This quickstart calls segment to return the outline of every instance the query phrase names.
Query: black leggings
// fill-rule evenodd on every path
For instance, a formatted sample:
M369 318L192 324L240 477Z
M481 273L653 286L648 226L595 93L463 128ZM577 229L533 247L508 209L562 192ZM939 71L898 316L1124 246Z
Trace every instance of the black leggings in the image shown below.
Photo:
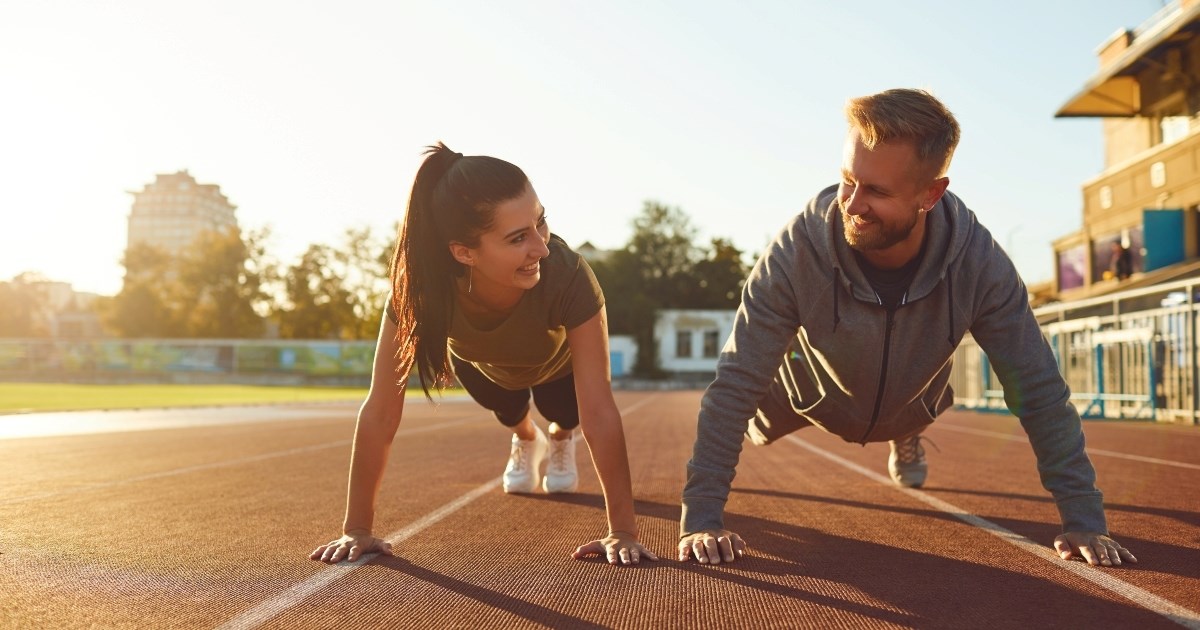
M572 372L556 380L519 390L510 390L502 387L489 379L471 364L451 355L452 366L458 380L476 402L493 413L504 426L513 427L520 423L529 411L530 393L537 408L545 418L566 430L574 429L579 423L578 405Z

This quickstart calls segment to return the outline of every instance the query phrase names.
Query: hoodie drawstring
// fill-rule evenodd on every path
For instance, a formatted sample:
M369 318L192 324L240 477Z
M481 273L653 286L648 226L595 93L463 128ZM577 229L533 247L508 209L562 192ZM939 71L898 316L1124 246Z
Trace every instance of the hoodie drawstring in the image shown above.
M840 268L835 265L834 270L833 295L833 332L836 333L837 327L840 320L838 305L840 278Z
M955 330L954 319L953 294L952 283L952 275L948 272L946 276L948 315L948 336L947 341L952 347L956 346L954 335Z

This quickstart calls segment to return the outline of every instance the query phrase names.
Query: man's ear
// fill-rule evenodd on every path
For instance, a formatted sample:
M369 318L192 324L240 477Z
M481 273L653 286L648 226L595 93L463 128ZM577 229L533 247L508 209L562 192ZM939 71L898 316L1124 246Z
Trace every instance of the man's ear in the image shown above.
M451 242L449 245L449 250L453 258L461 264L470 266L474 264L474 257L473 252L470 248L463 244L458 242Z
M933 181L927 189L923 197L922 204L922 210L927 211L931 210L941 198L947 189L949 184L949 177L939 177Z

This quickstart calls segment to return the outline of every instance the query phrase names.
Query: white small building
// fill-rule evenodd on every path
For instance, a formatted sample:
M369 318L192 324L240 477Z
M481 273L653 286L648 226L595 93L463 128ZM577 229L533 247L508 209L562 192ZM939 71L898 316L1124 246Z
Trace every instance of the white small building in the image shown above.
M715 373L719 355L732 331L736 314L736 310L697 310L665 309L658 312L655 327L655 338L658 344L660 368L667 373L678 374Z

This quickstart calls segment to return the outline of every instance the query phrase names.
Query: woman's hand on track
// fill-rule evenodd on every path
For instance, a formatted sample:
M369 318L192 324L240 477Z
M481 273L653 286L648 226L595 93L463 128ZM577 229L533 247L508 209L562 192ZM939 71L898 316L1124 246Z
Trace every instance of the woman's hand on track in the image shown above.
M641 544L635 535L625 532L614 532L603 538L592 541L577 548L572 557L576 559L598 556L604 556L609 564L618 565L634 565L639 563L641 559L658 560L657 556Z

